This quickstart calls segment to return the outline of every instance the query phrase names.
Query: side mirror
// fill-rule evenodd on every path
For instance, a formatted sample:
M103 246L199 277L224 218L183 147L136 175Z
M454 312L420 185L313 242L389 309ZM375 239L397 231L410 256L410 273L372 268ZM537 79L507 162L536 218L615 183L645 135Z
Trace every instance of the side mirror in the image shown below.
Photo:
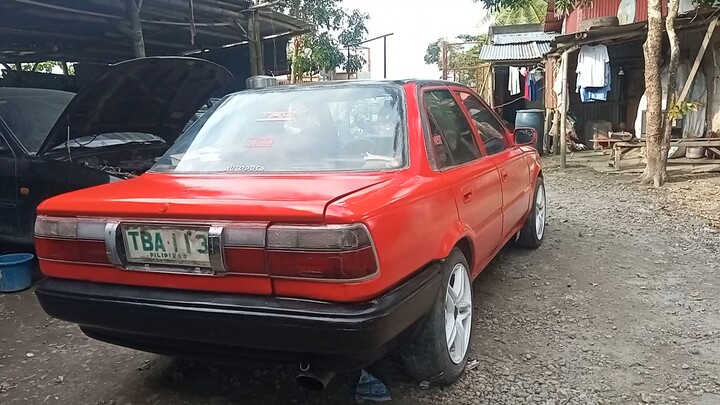
M514 131L514 136L515 144L519 146L533 146L537 143L538 135L536 129L527 127L517 128Z

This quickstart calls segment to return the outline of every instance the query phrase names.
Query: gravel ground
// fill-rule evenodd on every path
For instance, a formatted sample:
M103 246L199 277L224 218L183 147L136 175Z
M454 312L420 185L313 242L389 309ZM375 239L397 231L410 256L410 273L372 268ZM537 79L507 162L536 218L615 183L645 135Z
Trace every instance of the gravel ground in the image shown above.
M553 170L551 160L546 171L550 213L546 243L536 252L505 250L475 282L475 323L471 366L459 382L450 388L423 387L404 376L398 361L392 355L372 370L389 384L395 404L720 404L720 305L718 301L720 234L701 217L692 217L679 208L677 187L657 190L638 187L632 178L599 175L586 169ZM307 403L338 404L354 403L354 384L358 375L339 375L324 394L304 393L292 383L295 370L287 366L258 369L195 363L138 352L89 340L73 325L47 318L38 305L32 291L0 296L0 404L296 404Z

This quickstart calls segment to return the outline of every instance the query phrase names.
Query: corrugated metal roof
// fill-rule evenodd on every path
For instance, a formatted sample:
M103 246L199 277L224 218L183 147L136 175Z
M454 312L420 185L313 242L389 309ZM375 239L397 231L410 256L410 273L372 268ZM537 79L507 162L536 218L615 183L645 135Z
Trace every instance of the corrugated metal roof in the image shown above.
M482 47L480 55L480 60L491 61L533 60L540 59L551 50L548 42L532 42L530 43L500 45L486 45Z
M540 32L511 33L509 34L497 34L492 37L492 41L495 45L518 44L534 42L550 42L559 34L538 31Z

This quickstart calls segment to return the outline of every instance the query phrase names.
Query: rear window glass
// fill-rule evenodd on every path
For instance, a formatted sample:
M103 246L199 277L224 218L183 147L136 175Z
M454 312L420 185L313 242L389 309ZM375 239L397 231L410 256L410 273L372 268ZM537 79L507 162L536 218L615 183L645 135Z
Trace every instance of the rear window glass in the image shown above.
M37 152L55 123L73 97L74 93L50 90L5 88L0 90L0 117L13 133L19 142L32 154Z
M377 171L397 169L406 164L407 136L404 105L401 87L392 85L375 85L339 86L327 85L254 92L241 92L226 97L215 104L184 132L152 170L158 172L198 172L202 173L354 171L358 170Z

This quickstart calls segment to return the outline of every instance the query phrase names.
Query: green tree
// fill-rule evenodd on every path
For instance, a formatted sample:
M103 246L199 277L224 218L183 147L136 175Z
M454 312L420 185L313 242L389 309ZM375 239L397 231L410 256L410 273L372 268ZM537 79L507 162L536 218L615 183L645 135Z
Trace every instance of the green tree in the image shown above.
M298 18L311 24L315 27L314 31L294 37L292 42L290 59L291 67L291 82L296 82L308 71L302 69L313 65L308 60L307 55L309 54L311 59L313 52L311 46L321 44L328 45L319 41L321 31L332 31L340 29L344 16L344 12L340 5L341 0L289 0L284 3L284 6L278 6L281 11L294 17ZM311 49L308 53L304 49Z
M74 75L74 64L69 64L61 62L55 61L43 61L45 62L27 63L22 63L20 64L22 71L31 72L52 73L56 67L60 69L64 72L67 68L67 74ZM9 67L14 70L17 64L8 64Z
M343 28L339 36L339 42L349 50L348 55L343 65L343 69L348 73L348 79L352 73L359 72L367 62L363 56L357 52L357 48L364 39L368 31L366 26L366 22L369 18L368 14L360 12L356 9L346 16Z
M454 44L447 45L447 68L456 72L455 80L469 86L474 86L476 80L474 69L479 63L480 52L483 45L488 43L488 37L486 34L474 35L465 34L454 37ZM442 44L445 39L441 38L427 45L426 53L424 57L425 63L429 65L437 65L439 69L443 69L442 56ZM468 43L465 45L460 45L463 43Z
M339 44L354 38L362 39L367 32L365 22L370 16L357 10L348 12L340 6L342 0L287 0L284 6L279 6L280 10L292 16L311 23L315 28L312 32L294 37L290 47L291 81L296 83L306 73L316 73L320 70L333 71L347 61L338 48ZM335 38L332 33L340 31L340 38ZM356 59L349 67L356 68L358 62Z
M528 0L521 5L505 7L501 7L496 10L490 12L483 20L484 23L491 22L495 25L504 25L533 24L544 23L548 7L548 0ZM477 2L482 0L474 0Z

